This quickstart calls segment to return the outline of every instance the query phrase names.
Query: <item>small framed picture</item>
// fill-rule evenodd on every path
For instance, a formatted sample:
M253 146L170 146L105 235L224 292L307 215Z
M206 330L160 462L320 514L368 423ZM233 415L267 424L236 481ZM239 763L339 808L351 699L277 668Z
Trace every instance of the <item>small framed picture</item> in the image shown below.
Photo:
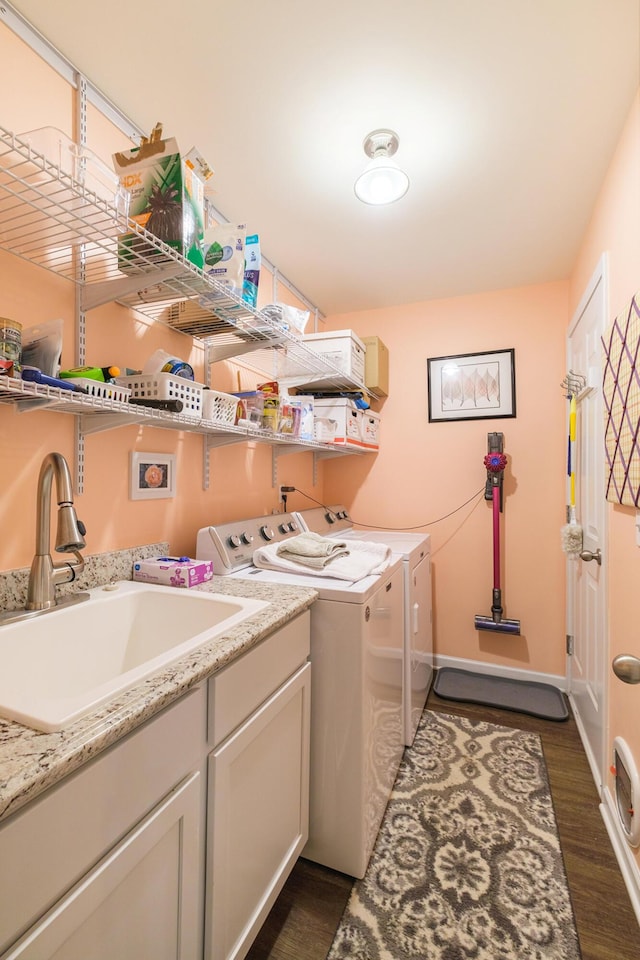
M515 370L515 349L497 351L427 359L428 417L429 422L516 417Z
M175 496L175 454L132 452L130 460L130 499L152 499L171 498Z

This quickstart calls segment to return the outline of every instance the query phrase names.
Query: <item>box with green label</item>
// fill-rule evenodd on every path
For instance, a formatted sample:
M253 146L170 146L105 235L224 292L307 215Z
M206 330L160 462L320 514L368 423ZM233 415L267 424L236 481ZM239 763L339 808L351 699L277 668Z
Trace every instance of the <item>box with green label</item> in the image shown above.
M187 163L180 153L177 142L174 138L161 139L153 134L149 140L144 139L140 146L114 155L113 162L121 184L130 193L129 218L161 240L174 250L199 267L203 266L202 242L204 233L204 186L191 164ZM161 263L164 257L141 237L132 232L118 237L118 265L123 272L138 265L143 266L149 261Z

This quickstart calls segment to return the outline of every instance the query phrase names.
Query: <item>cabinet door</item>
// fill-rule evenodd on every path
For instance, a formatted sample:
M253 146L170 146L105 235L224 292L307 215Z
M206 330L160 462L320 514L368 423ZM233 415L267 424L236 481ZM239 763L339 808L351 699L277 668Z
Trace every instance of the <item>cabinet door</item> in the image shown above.
M310 665L306 664L277 691L209 757L209 779L208 840L205 951L206 960L235 960L244 957L282 887L308 837L309 723Z
M2 960L139 960L146 957L155 960L197 960L200 940L198 931L200 884L198 844L199 832L200 774L195 773L178 787L60 901L11 949L3 955Z

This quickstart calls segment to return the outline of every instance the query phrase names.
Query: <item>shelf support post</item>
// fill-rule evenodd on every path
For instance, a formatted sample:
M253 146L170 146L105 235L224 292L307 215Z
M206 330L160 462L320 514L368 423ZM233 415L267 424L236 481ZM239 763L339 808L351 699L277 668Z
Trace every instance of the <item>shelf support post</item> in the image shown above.
M76 367L84 365L86 357L86 318L82 302L82 292L86 279L86 243L81 243L75 257L75 270L77 282L75 292L75 314L74 321L75 341L74 350ZM74 138L80 146L85 146L87 141L87 83L85 77L76 71L75 101ZM77 417L75 431L75 489L78 494L84 493L84 470L85 440L80 419ZM87 163L81 157L80 163Z

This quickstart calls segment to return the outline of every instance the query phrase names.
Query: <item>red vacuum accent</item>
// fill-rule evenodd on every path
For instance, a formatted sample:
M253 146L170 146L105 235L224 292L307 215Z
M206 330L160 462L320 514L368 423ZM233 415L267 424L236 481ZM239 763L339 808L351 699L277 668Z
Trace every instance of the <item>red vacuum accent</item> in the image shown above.
M500 590L500 490L498 486L494 486L492 491L493 529L493 586L495 590Z
M507 463L507 459L506 455L502 453L492 452L485 455L483 462L486 469L491 472L496 473L502 472L505 468Z

